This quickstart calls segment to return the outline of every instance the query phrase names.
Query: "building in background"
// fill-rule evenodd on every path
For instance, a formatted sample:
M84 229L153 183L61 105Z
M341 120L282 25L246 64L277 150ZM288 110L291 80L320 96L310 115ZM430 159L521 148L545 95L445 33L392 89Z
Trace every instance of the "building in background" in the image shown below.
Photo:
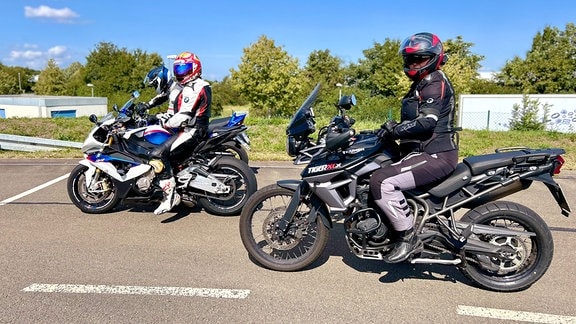
M106 97L87 97L65 96L47 96L25 95L0 95L0 118L22 117L39 118L37 117L46 118L67 117L72 118L91 115L104 116L107 112L108 101Z

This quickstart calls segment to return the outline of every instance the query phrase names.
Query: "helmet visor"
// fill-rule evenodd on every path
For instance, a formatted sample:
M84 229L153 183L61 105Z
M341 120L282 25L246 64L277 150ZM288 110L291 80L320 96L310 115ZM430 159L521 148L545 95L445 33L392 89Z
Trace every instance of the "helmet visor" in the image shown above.
M406 55L403 57L405 66L420 65L426 64L431 59L431 55Z
M181 81L188 75L192 72L194 65L193 63L176 63L178 64L174 64L174 75L178 81Z

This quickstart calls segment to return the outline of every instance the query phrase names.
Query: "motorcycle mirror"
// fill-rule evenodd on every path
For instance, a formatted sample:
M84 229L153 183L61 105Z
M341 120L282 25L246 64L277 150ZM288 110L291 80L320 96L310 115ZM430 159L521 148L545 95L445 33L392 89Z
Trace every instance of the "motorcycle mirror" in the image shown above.
M141 95L140 94L138 90L136 90L132 91L132 94L131 94L133 98L137 98Z
M343 109L348 110L352 108L352 106L356 105L356 99L355 95L350 95L352 96L342 96L339 101L338 106Z
M89 117L89 121L93 123L96 123L97 121L97 116L95 114L91 114Z

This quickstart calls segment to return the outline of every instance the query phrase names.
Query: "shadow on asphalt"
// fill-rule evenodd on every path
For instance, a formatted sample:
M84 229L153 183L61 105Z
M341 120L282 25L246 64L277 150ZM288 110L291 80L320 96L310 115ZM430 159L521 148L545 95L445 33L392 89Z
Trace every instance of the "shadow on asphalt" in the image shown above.
M342 224L336 223L334 227L330 231L330 237L327 245L321 257L302 271L307 271L324 265L330 257L341 257L343 263L359 272L383 274L379 280L382 283L392 283L408 279L429 280L441 281L455 283L459 282L471 286L475 285L459 271L455 266L447 265L412 264L408 263L390 264L377 260L368 260L357 258L349 249L345 239L345 232ZM259 265L250 255L249 259L254 263Z

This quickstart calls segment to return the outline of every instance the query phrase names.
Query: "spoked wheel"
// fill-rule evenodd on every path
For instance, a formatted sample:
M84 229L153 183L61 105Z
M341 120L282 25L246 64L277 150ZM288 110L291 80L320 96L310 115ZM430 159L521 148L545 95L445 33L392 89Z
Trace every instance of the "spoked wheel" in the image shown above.
M69 176L67 183L67 188L68 194L71 200L82 212L92 214L99 214L108 212L116 206L119 200L118 194L116 188L108 175L98 170L95 173L89 187L87 187L86 180L86 175L90 168L83 165L77 165L72 171Z
M295 271L300 270L311 264L320 257L328 241L329 235L329 230L322 222L318 216L314 222L309 222L310 205L304 202L300 204L292 223L288 225L288 229L284 232L280 231L278 227L294 192L273 184L259 190L247 202L240 217L240 235L243 243L248 252L258 263L267 268L279 271Z
M505 252L497 257L470 253L466 254L469 259L468 265L462 269L463 273L480 286L490 290L507 292L523 290L529 287L544 275L551 263L554 249L552 236L548 227L539 215L530 209L517 203L502 201L496 201L480 206L469 211L462 217L461 221L505 228L516 231L537 234L533 236L523 235L514 236L484 235L477 237L485 242L505 248Z
M252 169L245 163L241 160L226 156L219 159L213 166L209 172L215 176L226 185L230 187L229 193L210 197L199 197L198 202L205 208L207 212L215 215L224 216L239 215L249 197L257 190L257 179Z

